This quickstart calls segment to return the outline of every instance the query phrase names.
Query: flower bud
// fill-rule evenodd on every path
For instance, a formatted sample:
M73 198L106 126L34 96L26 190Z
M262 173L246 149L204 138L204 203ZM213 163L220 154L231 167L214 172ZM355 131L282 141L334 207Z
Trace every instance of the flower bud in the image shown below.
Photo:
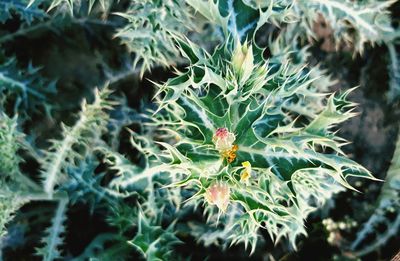
M236 139L234 134L230 132L229 132L227 128L218 128L214 136L213 137L213 141L215 145L215 147L219 152L223 153L232 149L233 145L233 143L235 140Z
M217 206L222 212L226 212L227 207L230 201L230 188L228 184L219 182L220 183L215 183L208 188L204 196L208 203L212 205L217 205Z
M242 84L246 82L249 78L253 71L254 67L254 59L253 55L252 46L249 47L247 43L241 44L239 40L237 40L235 49L232 56L232 65L234 70L239 77L240 83Z

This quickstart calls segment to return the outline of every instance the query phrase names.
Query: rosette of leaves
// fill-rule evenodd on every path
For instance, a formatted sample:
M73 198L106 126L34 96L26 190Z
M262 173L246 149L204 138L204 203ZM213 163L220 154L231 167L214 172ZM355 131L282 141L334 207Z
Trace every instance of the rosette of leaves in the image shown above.
M242 44L229 38L225 44L221 46L211 55L201 50L189 41L179 41L181 50L191 63L187 70L161 86L157 98L159 107L155 114L159 130L175 144L166 146L165 154L174 155L171 165L182 170L183 179L171 186L183 186L194 192L189 203L195 205L204 204L210 222L227 218L230 222L221 221L225 224L224 237L214 236L216 241L243 242L255 248L258 228L266 229L273 240L277 241L282 237L287 237L295 248L297 236L306 233L303 221L310 212L323 205L326 200L344 188L352 189L347 180L350 176L374 179L370 172L347 157L340 148L346 142L335 134L333 127L353 116L354 104L346 100L347 93L326 96L311 86L320 79L311 77L312 71L301 65L291 64L289 60L275 58L265 61L261 56L262 51L247 43ZM324 103L323 109L318 109L298 110L315 101L308 98L320 96Z

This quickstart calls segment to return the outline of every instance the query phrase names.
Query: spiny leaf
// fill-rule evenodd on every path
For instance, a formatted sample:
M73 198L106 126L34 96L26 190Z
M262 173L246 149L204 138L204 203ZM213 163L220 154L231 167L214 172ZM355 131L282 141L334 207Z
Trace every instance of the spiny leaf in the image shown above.
M62 235L65 231L64 222L65 224L68 199L62 199L58 202L58 206L50 227L46 229L46 236L42 239L43 247L37 249L37 255L42 256L44 261L51 261L56 259L61 258L60 247L63 243Z
M45 112L50 112L51 108L51 104L49 101L49 96L56 94L55 81L52 82L47 80L39 75L40 68L34 67L30 64L26 69L22 70L17 66L17 62L15 56L10 58L6 58L6 61L0 64L0 92L2 96L0 99L0 107L9 107L13 108L13 113L21 112L23 114L30 110L44 109Z
M106 87L99 91L95 90L95 98L92 104L87 104L84 100L82 104L82 109L80 113L79 118L72 127L64 126L62 134L63 139L59 140L53 140L51 148L45 152L45 157L42 163L42 172L44 190L51 197L54 191L54 187L60 179L66 178L66 168L75 166L80 161L84 159L85 153L100 137L101 132L105 130L108 118L106 111L110 110L112 103L108 99L111 91ZM73 147L76 146L82 150L80 151Z
M15 181L18 177L18 175L21 175L19 168L19 163L22 162L22 158L17 153L21 146L24 136L18 129L17 117L11 118L4 114L5 113L0 113L0 181L5 183L9 179Z
M10 222L13 218L15 213L25 202L23 201L19 198L11 193L7 194L8 195L3 195L4 192L2 186L4 186L0 183L0 190L1 188L0 195L0 242L7 233L6 226L8 222Z
M128 242L137 249L140 254L147 260L160 260L158 261L166 260L172 257L173 246L180 242L173 232L173 224L165 230L162 227L151 224L151 220L146 218L143 212L139 211L138 226L138 231L134 238Z
M191 30L195 30L195 25L192 21L184 1L180 0L175 0L171 1L133 1L126 12L118 12L114 14L124 17L128 22L126 26L118 30L115 36L121 40L123 44L127 45L129 51L135 53L134 67L140 68L140 73L142 77L144 72L151 69L155 65L169 66L176 65L179 60L179 53L175 45L174 39L176 35L184 34Z

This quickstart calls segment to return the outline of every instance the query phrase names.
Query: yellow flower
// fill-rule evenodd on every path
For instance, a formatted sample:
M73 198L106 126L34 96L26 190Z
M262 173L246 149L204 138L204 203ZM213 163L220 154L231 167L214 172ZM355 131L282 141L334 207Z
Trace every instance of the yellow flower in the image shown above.
M226 212L227 207L230 201L230 188L228 184L220 182L217 182L212 185L207 189L205 194L204 195L205 198L208 203L212 205L216 205L222 212Z
M246 162L242 162L242 167L243 165L244 169L241 174L240 178L240 182L246 183L249 179L251 176L251 171L252 171L250 162L248 161L244 161Z
M221 153L222 156L227 159L228 162L231 163L236 159L236 152L238 149L238 145L234 144L236 145L233 145L231 149L223 152L224 153Z

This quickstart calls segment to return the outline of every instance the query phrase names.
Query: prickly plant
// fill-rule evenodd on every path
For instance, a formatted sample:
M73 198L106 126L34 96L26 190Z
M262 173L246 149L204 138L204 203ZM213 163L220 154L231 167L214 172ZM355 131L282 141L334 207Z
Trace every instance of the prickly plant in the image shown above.
M255 248L258 228L265 228L275 241L286 236L295 247L298 235L305 234L304 221L308 214L323 205L325 201L343 188L353 189L347 180L351 176L374 179L368 170L346 157L340 148L346 142L336 135L335 126L355 115L354 104L346 100L348 93L327 95L311 87L320 79L311 77L312 70L276 59L264 60L260 51L250 43L230 40L211 54L206 53L188 41L180 41L180 48L192 63L187 70L159 87L157 118L156 123L164 134L174 141L173 147L167 146L166 152L175 156L173 164L178 168L185 169L183 179L173 185L187 187L194 193L189 202L203 205L210 222L227 217L228 237L232 242L243 242ZM310 105L312 98L322 99L325 106L321 109L315 109Z

